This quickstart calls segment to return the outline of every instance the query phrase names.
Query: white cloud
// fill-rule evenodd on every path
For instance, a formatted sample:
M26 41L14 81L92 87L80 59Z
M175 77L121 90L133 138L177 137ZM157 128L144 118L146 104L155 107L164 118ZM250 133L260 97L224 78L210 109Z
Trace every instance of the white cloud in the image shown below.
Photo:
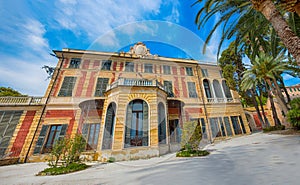
M161 0L144 1L142 0L114 1L108 0L86 1L76 1L76 3L72 1L61 0L55 4L57 12L55 12L54 17L61 26L66 29L70 30L79 36L83 32L87 34L90 41L93 41L100 37L107 32L108 32L121 25L131 22L139 21L144 19L150 14L158 14L162 3Z

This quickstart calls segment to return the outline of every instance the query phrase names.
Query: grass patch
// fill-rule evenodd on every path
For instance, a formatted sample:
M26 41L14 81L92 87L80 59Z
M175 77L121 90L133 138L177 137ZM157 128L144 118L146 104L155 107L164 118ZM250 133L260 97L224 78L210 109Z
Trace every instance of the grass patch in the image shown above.
M285 130L285 125L277 125L275 126L271 126L263 129L264 134L265 133L273 131L281 130Z
M205 150L182 150L176 153L176 157L194 157L205 156L211 154L207 151Z
M89 167L89 166L83 163L72 163L67 166L54 167L48 168L45 169L37 174L37 176L53 175L57 175L70 173L78 171L83 170Z

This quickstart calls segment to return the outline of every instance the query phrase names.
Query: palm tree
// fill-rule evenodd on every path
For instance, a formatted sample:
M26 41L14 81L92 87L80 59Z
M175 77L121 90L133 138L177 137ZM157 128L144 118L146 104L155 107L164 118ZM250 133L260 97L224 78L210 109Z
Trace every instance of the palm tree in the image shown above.
M240 37L241 35L239 28L240 24L246 24L251 25L251 21L240 21L244 16L251 15L258 15L260 12L265 18L273 27L277 34L281 39L284 44L288 50L293 56L300 66L300 38L292 30L288 25L286 21L275 6L271 0L226 0L228 1L220 0L199 0L192 5L204 2L203 7L199 11L196 17L195 21L199 28L208 22L213 16L217 14L221 14L220 20L214 25L206 39L205 44L209 42L213 34L219 26L222 26L222 37L219 46L219 51L222 44L225 39L229 39L233 36ZM269 27L269 24L263 24L261 26ZM254 27L248 27L251 29L257 29ZM298 2L296 6L292 7L298 7ZM205 46L202 50L205 51Z
M282 56L279 56L275 58L271 57L273 56L268 56L263 53L261 53L253 62L252 60L252 64L251 68L244 72L242 83L243 84L250 80L248 78L254 79L258 79L256 80L261 83L264 81L268 86L268 91L272 91L272 93L276 98L277 101L280 106L280 107L285 115L287 114L289 108L288 108L284 99L281 93L281 89L279 87L277 83L276 76L276 74L280 74L286 70L287 68L287 63L281 61L283 60ZM247 88L247 85L243 85L244 88Z

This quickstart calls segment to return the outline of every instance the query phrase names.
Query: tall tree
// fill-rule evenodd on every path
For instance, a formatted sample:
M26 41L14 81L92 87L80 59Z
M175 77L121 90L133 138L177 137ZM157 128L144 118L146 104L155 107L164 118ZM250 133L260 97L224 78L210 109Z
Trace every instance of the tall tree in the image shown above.
M289 26L287 22L271 0L226 0L228 1L220 0L198 0L195 4L204 2L204 6L200 9L195 20L199 27L199 28L205 24L215 15L220 14L221 17L212 28L205 42L207 44L210 40L213 34L219 26L222 26L222 37L219 46L219 50L224 40L232 38L233 35L238 38L241 34L237 28L240 24L244 23L239 21L246 15L253 14L257 15L261 13L265 18L273 27L276 32L288 50L292 55L300 66L300 38L292 30ZM251 25L251 21L248 20L246 24ZM257 29L257 27L250 27L250 29ZM264 24L263 26L269 26ZM205 46L204 49L205 52Z
M12 96L16 97L20 96L18 97L22 96L26 96L28 95L24 95L17 91L9 87L0 87L0 97L8 96Z

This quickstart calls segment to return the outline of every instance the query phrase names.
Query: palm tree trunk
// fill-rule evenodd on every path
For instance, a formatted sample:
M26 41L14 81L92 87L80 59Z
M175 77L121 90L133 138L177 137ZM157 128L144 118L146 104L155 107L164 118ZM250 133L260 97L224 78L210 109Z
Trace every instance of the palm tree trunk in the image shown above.
M279 81L282 85L282 89L283 89L285 94L287 98L287 103L289 104L291 100L289 93L288 93L283 80L282 78L277 79L279 80Z
M262 98L262 90L260 86L259 88L259 92L260 94L258 96L259 101L262 113L264 119L265 127L271 126L270 125L268 119L267 119L263 105Z
M286 114L287 116L288 109L286 103L283 101L282 100L277 92L277 91L273 86L270 79L266 79L266 81L269 86L270 88L271 86L272 91L276 98L280 106L280 107L282 110L285 116Z
M276 8L274 4L271 0L251 0L255 9L263 14L267 20L271 23L274 29L288 50L293 56L296 60L298 64L299 66L300 64L300 39L291 29L283 18L283 17L280 13Z
M275 106L272 94L270 90L268 90L268 94L270 102L273 115L273 120L274 118L275 125L281 125L280 120L279 120L277 112Z
M253 103L255 108L260 122L263 128L265 128L265 124L263 120L262 116L260 112L258 104L255 97L256 97L255 93L256 94L253 89L250 89L251 97Z
M273 78L273 82L275 86L276 92L277 90L278 95L281 99L281 101L283 101L288 110L290 109L289 104L287 104L285 99L283 95L282 94L281 90L276 80L274 79Z

